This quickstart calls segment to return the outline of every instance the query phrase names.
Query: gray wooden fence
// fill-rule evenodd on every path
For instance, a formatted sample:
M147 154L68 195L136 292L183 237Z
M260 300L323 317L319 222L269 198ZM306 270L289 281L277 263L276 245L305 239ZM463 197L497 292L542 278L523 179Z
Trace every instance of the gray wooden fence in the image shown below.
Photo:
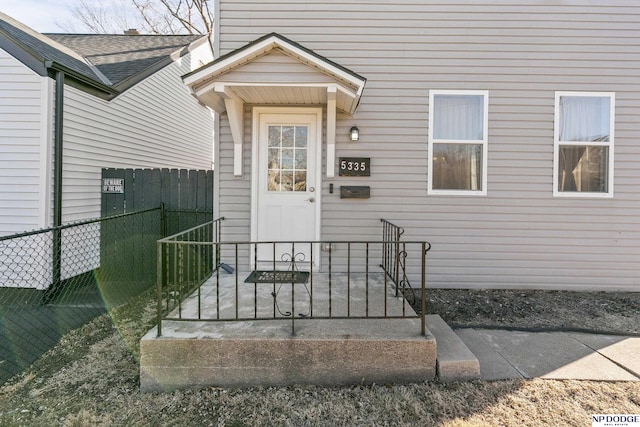
M108 169L102 169L102 217L159 207L162 203L167 211L200 212L213 212L213 171L209 170L147 169Z
M120 214L155 209L159 210L157 229L159 233L158 237L165 237L213 220L213 171L165 169L102 169L102 218ZM140 236L130 230L128 217L120 221L108 221L101 224L100 252L101 272L105 272L101 278L103 283L141 283L145 284L149 277L147 271L156 271L157 254L154 247L141 247L138 243ZM145 226L152 227L153 223Z

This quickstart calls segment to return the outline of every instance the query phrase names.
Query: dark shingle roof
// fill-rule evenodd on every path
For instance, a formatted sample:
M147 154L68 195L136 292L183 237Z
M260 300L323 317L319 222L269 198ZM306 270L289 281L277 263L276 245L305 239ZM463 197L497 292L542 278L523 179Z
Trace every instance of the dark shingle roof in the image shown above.
M8 16L0 12L0 36L3 35L7 38L0 41L0 47L4 48L16 56L21 60L31 62L27 65L33 68L40 66L40 69L33 69L41 75L46 75L44 62L48 60L56 62L76 72L101 83L105 83L101 77L81 55L57 43ZM21 48L22 52L14 46L10 46L11 42Z
M180 55L184 54L189 45L204 37L200 35L108 35L86 34L46 34L49 38L77 52L86 58L94 65L115 85L149 69L155 69L158 64L166 65L170 60L173 54L180 51Z
M206 43L207 35L112 35L90 34L41 34L8 16L0 12L0 47L8 52L40 75L48 75L52 63L70 73L75 80L82 86L99 91L109 98L125 90L171 63L174 59L187 53L194 44Z

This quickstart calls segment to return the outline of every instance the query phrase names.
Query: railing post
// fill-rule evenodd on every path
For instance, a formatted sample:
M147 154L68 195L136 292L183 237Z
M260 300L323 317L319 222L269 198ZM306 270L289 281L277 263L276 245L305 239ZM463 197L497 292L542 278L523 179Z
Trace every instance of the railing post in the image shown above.
M369 241L365 245L365 264L366 262L365 269L365 317L369 318Z
M184 244L180 242L176 243L178 266L178 292L178 298L177 302L178 306L178 316L181 320L182 316L182 297L184 277Z
M291 310L291 335L295 337L295 286L292 278L291 289L291 305L292 303ZM292 250L291 248L292 258L291 265L292 275L295 270L295 243L292 242Z
M421 273L421 333L424 337L426 334L426 254L428 250L426 246L426 242L422 242L421 247L422 264L421 267L422 272ZM430 250L430 244L429 247Z
M233 246L235 246L235 253L234 251L235 257L235 312L235 318L238 319L239 317L239 279L238 274L239 269L238 252L238 243L237 243Z
M310 299L310 307L309 314L310 312L310 317L313 318L313 274L314 258L313 243L310 243L310 266L309 270L310 276L310 291L309 295Z
M351 313L351 271L351 242L348 242L347 245L347 317L350 317ZM386 274L385 277L386 279Z
M157 303L157 337L160 337L162 334L162 299L163 273L163 266L164 264L163 259L162 242L157 242Z
M216 241L216 280L216 318L220 320L220 259L221 247L220 249L221 243L218 241Z
M167 236L167 215L165 205L166 204L162 203L160 205L161 226L161 234L162 238L168 237Z
M332 248L333 244L329 241L328 262L329 260L328 271L328 294L329 302L328 300L329 306L329 317L332 317Z

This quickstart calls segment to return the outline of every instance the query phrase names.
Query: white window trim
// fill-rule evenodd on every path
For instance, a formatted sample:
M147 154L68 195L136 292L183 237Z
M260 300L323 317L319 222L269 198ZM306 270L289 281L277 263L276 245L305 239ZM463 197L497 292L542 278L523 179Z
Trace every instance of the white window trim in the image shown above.
M433 195L454 195L458 196L462 195L481 196L487 195L488 157L488 107L489 91L483 90L429 90L429 123L428 146L428 194ZM433 131L434 95L482 95L484 100L483 115L483 140L466 140L462 141L452 140L437 140L436 143L482 144L482 181L481 190L451 190L433 189L433 143L434 145Z
M588 92L556 91L555 96L554 129L554 153L553 176L553 196L558 197L581 198L612 198L614 194L614 151L615 109L615 92ZM565 145L572 146L576 145L597 146L604 146L609 147L608 164L608 188L606 193L590 192L562 192L558 190L559 147ZM560 125L560 114L559 101L562 96L583 97L610 97L610 137L608 142L591 142L587 143L573 142L563 142L559 141Z

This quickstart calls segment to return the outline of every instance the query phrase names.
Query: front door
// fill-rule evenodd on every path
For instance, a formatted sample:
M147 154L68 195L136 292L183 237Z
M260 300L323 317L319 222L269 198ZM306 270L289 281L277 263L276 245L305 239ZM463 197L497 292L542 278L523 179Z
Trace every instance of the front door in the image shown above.
M297 269L309 269L312 256L312 245L301 243L293 245L290 242L311 242L319 239L319 213L320 179L318 163L320 142L321 110L315 109L282 109L256 108L254 112L257 116L257 127L254 131L257 137L254 141L254 147L257 154L253 170L258 179L254 181L254 240L261 242L289 242L285 243L262 244L257 247L258 268L272 268L275 262L278 269L286 269L290 266L291 258L295 259ZM319 252L313 248L313 263L316 268L319 263Z

